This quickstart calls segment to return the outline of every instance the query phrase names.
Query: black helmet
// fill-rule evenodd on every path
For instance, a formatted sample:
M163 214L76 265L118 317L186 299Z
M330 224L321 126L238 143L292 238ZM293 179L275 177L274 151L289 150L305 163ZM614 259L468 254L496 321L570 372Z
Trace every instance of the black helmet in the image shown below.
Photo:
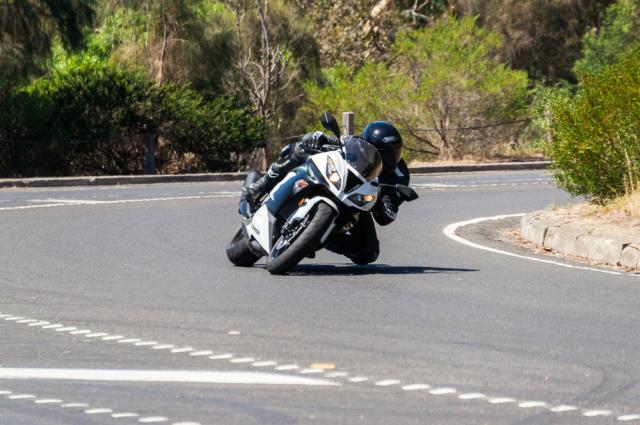
M389 170L395 169L401 157L403 142L399 132L393 125L385 121L375 121L369 123L364 129L362 137L377 148L382 158L384 169Z

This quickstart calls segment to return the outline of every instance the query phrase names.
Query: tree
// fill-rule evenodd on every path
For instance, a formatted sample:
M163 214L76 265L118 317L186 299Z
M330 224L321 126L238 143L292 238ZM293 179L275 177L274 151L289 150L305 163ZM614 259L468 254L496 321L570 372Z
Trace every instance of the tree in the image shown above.
M34 70L34 64L37 59L47 55L54 37L58 34L66 48L78 48L83 42L82 28L91 22L93 17L92 0L5 0L0 3L0 76L23 75Z
M487 154L491 147L512 142L524 125L520 120L528 113L528 80L525 72L512 70L493 59L495 51L502 45L498 34L476 26L475 19L469 17L459 20L450 17L441 19L433 27L403 33L397 36L393 49L396 59L392 67L382 64L368 64L356 71L343 64L332 68L326 74L327 86L308 84L307 88L314 115L323 110L354 110L360 122L376 119L387 119L400 124L407 140L407 148L415 154L437 155L443 158L458 159L468 155ZM512 125L498 126L486 125L513 121Z
M582 58L576 62L573 69L578 76L596 71L614 63L640 40L640 0L620 0L607 8L602 24L599 28L594 27L591 31L586 33L583 42Z
M572 70L573 64L580 56L583 34L591 28L599 26L602 13L607 5L612 4L612 0L457 0L457 12L464 16L479 16L478 23L484 25L501 34L505 41L499 52L501 60L515 68L526 70L532 79L554 82L565 79L575 84L576 80Z

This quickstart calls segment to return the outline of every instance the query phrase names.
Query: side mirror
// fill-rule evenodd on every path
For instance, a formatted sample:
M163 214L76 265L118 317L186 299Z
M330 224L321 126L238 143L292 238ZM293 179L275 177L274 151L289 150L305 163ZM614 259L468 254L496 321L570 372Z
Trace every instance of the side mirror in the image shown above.
M338 124L334 116L329 112L323 112L321 116L321 122L324 128L330 131L339 138L340 136L340 129Z
M407 186L398 184L394 186L398 192L405 201L410 202L414 200L419 198L419 196L416 191Z

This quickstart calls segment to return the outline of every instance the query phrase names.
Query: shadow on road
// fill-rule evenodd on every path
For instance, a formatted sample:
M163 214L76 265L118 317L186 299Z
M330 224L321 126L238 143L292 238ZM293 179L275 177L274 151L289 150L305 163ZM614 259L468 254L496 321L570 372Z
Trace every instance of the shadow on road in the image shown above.
M305 265L299 265L292 270L288 275L371 275L375 274L388 275L430 274L443 273L449 273L474 272L479 271L476 269L454 268L426 267L427 266L392 266L384 264L374 264L363 266L348 264L337 265L331 264L307 264Z

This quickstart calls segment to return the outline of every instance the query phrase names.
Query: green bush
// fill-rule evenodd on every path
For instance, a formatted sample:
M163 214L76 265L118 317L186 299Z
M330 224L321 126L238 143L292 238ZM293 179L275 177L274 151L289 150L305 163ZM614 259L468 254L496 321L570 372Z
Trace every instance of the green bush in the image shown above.
M486 128L473 131L459 131L458 129L520 119L528 114L528 80L525 72L512 70L495 60L495 53L503 41L498 34L477 26L473 18L458 19L450 18L442 19L434 27L399 34L393 47L395 58L393 66L370 63L355 71L344 65L338 65L325 72L326 85L321 86L311 83L306 86L308 96L315 114L324 109L332 110L355 111L358 122L363 123L373 119L386 119L397 123L403 128L429 128L433 131L404 132L408 148L415 153L424 153L454 159L466 156L485 156L495 145L511 143L518 127L511 126Z
M5 101L0 106L0 139L3 139L0 152L0 175L10 176L94 174L132 174L142 172L142 139L149 134L161 141L157 164L161 170L184 171L225 171L237 169L241 164L242 154L252 152L265 135L265 124L228 98L205 99L202 95L187 87L168 85L157 86L141 74L125 70L92 56L73 56L56 65L48 76L21 86L0 86ZM193 159L171 167L166 161L179 161L186 156Z
M552 101L550 128L552 140L547 146L548 153L553 161L552 166L560 186L575 195L584 195L599 203L624 194L634 187L640 178L640 45L622 57L618 63L605 67L600 71L584 74L575 97L560 96Z

